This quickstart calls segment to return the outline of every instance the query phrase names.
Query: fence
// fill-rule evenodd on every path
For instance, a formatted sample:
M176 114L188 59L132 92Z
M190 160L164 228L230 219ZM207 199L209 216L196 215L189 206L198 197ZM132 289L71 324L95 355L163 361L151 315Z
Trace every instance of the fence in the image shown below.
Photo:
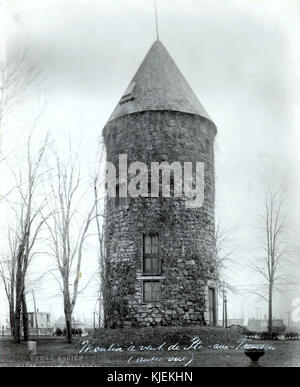
M54 329L52 328L29 328L29 336L53 336L54 334ZM1 330L1 336L11 336L11 329L2 327ZM23 330L21 327L21 334L23 337Z

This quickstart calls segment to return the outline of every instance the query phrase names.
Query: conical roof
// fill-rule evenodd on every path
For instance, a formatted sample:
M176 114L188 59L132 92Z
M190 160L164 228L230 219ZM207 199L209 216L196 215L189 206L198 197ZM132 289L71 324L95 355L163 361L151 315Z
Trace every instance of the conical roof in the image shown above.
M161 42L157 39L151 47L124 94L109 119L109 121L124 115L145 111L170 110L194 114L204 117L212 121L208 114L187 82L168 52Z

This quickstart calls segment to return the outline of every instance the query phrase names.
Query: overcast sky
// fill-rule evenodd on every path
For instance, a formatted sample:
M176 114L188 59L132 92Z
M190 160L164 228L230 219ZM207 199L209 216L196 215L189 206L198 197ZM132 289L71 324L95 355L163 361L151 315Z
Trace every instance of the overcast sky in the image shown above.
M215 148L216 172L216 216L234 230L231 237L238 261L234 272L229 273L238 289L244 289L242 285L259 283L259 278L252 276L246 260L252 258L257 236L258 215L261 211L263 184L268 178L282 183L282 189L286 191L293 224L291 231L299 235L300 155L300 1L291 0L158 0L160 38L217 126L218 130ZM48 130L63 144L68 133L83 144L83 160L88 161L96 139L154 40L155 30L153 0L2 0L0 7L0 56L3 61L8 50L26 48L30 63L41 69L43 81L33 89L27 99L7 117L2 133L2 150L9 150L24 140L36 116L42 111L37 130L42 134ZM254 316L257 301L232 295L229 301L229 317L242 316L244 306L244 317ZM51 307L56 317L63 314L61 299L48 297L49 290L41 289L37 296L37 302L40 310L48 311ZM284 289L288 300L280 296L275 307L275 315L285 317L292 299L300 296L291 284ZM96 300L94 287L87 294L79 298L76 313L90 317ZM1 300L0 309L2 322L5 308L2 302L4 295L0 293ZM262 304L262 313L266 313L266 307ZM94 257L90 251L91 266ZM29 299L29 310L32 305Z

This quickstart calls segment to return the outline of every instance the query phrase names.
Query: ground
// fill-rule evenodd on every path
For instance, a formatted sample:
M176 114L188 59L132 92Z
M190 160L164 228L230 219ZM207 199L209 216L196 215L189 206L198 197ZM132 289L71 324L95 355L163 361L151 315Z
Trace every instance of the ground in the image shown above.
M0 367L5 367L9 366L14 367L65 366L103 367L108 366L120 367L149 366L157 367L162 366L182 367L189 362L189 367L247 367L249 364L249 360L241 350L218 348L220 349L204 348L193 350L168 350L167 346L164 351L156 351L149 348L138 348L133 352L126 350L122 352L103 352L83 354L78 354L84 340L90 340L93 344L93 349L97 344L94 339L86 337L82 338L76 337L72 344L67 344L64 337L58 338L51 337L45 338L37 338L37 356L29 356L27 353L27 347L25 343L17 344L13 344L10 338L6 338L0 337ZM261 366L270 367L300 367L300 341L255 341L259 345L263 344L275 347L275 350L267 350L265 354L259 361ZM98 341L98 346L103 345Z

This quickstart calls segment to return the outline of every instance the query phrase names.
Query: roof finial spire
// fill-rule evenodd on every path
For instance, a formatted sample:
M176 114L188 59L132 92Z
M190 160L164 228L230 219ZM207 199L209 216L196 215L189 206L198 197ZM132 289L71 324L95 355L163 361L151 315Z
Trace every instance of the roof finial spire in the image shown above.
M156 31L156 35L158 41L159 39L159 35L158 20L157 4L156 0L154 0L155 15Z

